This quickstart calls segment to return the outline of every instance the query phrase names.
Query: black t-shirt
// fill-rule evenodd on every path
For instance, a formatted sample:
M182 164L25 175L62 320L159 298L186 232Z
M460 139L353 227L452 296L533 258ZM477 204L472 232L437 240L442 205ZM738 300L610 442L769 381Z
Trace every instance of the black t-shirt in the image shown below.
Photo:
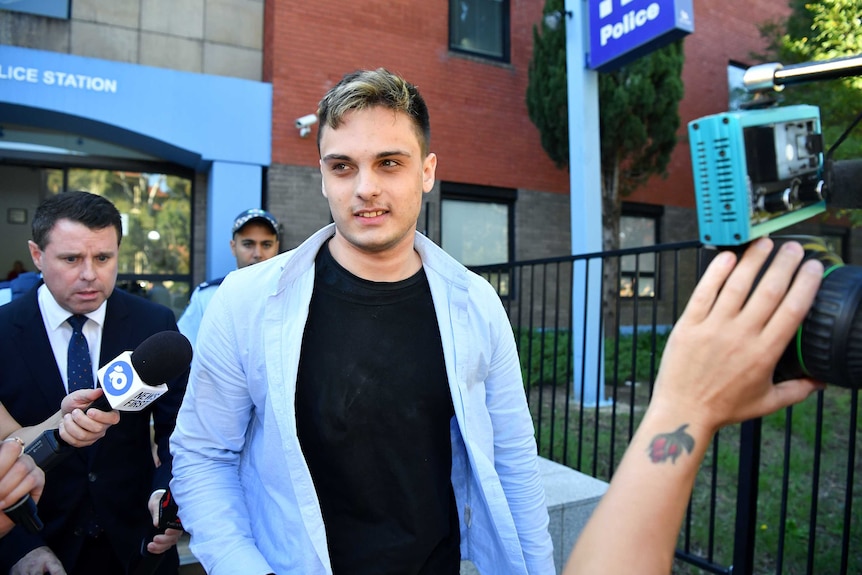
M457 512L451 481L451 424L454 413L445 368L441 340L428 282L423 269L407 280L389 283L370 282L356 277L335 262L326 244L317 256L315 284L301 349L296 394L297 432L321 505L334 574L389 574L458 575L460 563L460 537Z

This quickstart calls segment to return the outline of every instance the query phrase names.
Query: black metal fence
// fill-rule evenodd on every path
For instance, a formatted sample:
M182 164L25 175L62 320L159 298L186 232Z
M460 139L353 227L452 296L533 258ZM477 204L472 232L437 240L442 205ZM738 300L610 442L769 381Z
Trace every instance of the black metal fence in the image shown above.
M662 351L670 329L681 313L711 252L692 242L472 268L495 285L508 311L519 346L527 396L534 421L540 455L609 482L649 402ZM793 574L862 574L862 513L852 513L862 502L861 488L853 488L862 471L862 459L856 457L862 433L858 425L859 391L830 387L796 406L771 416L722 429L715 437L699 473L679 539L674 573Z

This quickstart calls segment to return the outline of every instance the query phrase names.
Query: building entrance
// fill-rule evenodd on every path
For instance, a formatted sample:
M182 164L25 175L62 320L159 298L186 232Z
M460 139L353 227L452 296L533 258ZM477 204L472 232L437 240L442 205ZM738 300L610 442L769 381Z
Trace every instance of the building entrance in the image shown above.
M0 238L0 267L0 280L6 279L7 272L18 266L28 271L36 271L29 253L28 242L31 238L32 217L37 206L47 197L68 190L82 190L101 195L111 200L120 211L123 222L123 236L120 248L118 287L169 306L179 318L187 302L191 287L191 211L194 174L174 165L130 159L41 153L19 143L13 147L7 140L0 149Z

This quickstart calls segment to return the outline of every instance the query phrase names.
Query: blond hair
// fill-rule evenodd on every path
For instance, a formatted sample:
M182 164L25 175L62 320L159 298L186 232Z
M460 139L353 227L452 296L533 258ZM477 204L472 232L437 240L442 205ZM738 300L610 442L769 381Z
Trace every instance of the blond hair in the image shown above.
M372 70L360 70L347 74L321 99L317 113L321 127L326 126L335 130L343 123L345 114L353 110L362 110L376 105L407 114L415 126L423 155L427 155L430 142L430 124L427 105L415 86L397 75L383 68ZM320 143L320 129L318 135L318 148Z

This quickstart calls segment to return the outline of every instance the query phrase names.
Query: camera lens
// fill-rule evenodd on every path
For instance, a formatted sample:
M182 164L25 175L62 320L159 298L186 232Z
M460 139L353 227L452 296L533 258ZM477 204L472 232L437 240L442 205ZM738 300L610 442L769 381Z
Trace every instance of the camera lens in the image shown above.
M782 356L775 370L774 378L776 382L801 377L810 377L825 383L853 389L862 388L862 267L833 263L841 260L835 254L824 249L826 244L816 238L785 238L800 241L806 249L806 259L817 258L824 262L826 271L812 307Z

